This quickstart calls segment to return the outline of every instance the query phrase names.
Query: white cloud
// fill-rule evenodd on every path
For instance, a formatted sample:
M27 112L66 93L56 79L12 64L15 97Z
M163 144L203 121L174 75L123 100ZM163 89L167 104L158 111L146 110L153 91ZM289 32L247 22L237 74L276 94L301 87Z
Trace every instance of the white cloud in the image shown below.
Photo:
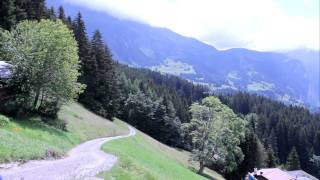
M261 50L278 50L291 49L301 47L319 49L319 17L298 16L288 15L285 10L278 5L276 0L199 0L108 0L66 0L66 1L83 5L96 10L108 12L118 17L138 20L154 26L162 27L166 27L178 33L188 36L193 37L216 46L219 48L243 47ZM310 0L304 0L305 6L310 6Z

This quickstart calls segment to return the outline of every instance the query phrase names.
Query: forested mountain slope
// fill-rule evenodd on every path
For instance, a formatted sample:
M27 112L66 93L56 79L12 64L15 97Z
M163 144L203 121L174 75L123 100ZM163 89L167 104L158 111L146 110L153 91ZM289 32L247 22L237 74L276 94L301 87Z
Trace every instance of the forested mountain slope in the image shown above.
M214 90L225 91L234 91L238 90L261 94L288 103L306 103L313 106L317 105L319 100L315 99L308 101L307 95L309 90L310 78L306 75L306 71L301 62L297 61L293 58L282 54L269 52L259 52L246 49L233 49L221 51L196 39L185 37L164 28L157 28L144 24L128 20L118 19L105 13L98 12L91 10L69 3L65 3L64 6L68 13L74 16L77 11L82 11L90 35L96 28L101 31L106 41L116 60L133 66L150 68L157 71L172 74L198 82L209 84ZM53 5L57 7L62 2L56 1L48 1L48 5Z

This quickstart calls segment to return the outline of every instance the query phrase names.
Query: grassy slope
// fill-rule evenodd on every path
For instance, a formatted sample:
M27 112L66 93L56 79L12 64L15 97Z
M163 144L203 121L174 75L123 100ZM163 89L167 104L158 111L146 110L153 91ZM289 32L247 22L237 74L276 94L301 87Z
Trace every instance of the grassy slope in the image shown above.
M103 147L104 151L114 154L120 158L120 160L114 168L109 172L102 173L98 176L108 179L127 180L148 179L183 180L188 180L205 179L204 177L200 176L188 169L189 163L188 161L189 157L189 153L171 148L161 143L140 132L138 132L136 136L106 143ZM213 179L223 179L223 177L213 171L208 171L207 169L206 174L208 175Z
M68 132L62 131L38 122L37 118L30 119L26 121L11 120L8 126L0 128L0 162L17 161L23 161L33 159L40 159L45 157L48 150L63 154L71 148L83 141L101 137L111 136L128 133L127 125L117 120L111 122L96 115L87 110L77 103L73 103L63 108L59 113L59 118L66 121ZM190 165L188 161L189 156L189 152L179 151L162 144L139 131L137 136L110 142L103 147L105 151L110 152L120 157L120 160L111 172L100 174L107 179L111 179L111 177L116 177L116 179L182 179L205 179L186 168ZM216 179L224 179L213 171L207 171L208 174Z
M0 162L17 161L23 161L33 159L40 159L45 157L48 151L57 153L61 155L76 145L84 141L95 138L127 133L127 129L104 119L92 113L78 104L74 103L63 108L59 113L59 118L66 121L68 124L67 128L69 132L62 131L46 125L44 124L40 124L38 118L32 118L26 121L11 120L7 126L0 128Z

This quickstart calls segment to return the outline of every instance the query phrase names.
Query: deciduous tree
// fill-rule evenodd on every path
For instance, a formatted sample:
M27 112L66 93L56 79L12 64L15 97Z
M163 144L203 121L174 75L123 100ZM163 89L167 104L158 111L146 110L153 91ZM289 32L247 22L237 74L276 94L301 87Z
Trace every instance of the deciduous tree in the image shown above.
M59 107L64 103L76 98L83 88L83 85L77 82L79 66L77 51L77 45L72 33L61 21L55 21L43 20L39 22L33 21L24 21L20 23L10 32L2 32L1 46L3 53L3 58L9 60L13 66L12 70L13 76L10 82L11 86L15 87L17 91L16 103L19 107L29 111L34 111L44 113L44 115L51 114L49 111L53 111L51 115L55 115Z
M224 105L216 97L208 97L203 99L201 103L195 103L189 108L192 115L190 123L183 124L184 131L187 131L192 138L192 159L200 163L199 173L202 173L204 167L211 166L223 172L229 172L235 169L239 163L244 159L243 154L239 146L242 139L244 138L246 121L236 116L231 109Z

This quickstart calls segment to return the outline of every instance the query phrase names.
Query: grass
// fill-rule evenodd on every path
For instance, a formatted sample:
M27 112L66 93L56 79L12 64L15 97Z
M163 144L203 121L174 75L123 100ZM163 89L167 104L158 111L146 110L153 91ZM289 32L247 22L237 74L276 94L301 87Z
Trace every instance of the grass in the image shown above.
M73 147L82 142L88 140L101 137L113 136L128 133L127 125L121 121L116 119L112 122L100 117L89 111L77 103L73 103L62 108L57 117L67 123L67 131L60 130L40 122L40 118L35 117L23 120L12 119L5 125L0 127L0 163L14 161L25 161L33 159L39 159L48 158L48 152L53 152L59 156L64 154ZM180 151L165 145L142 133L137 130L137 135L133 137L107 142L102 149L119 157L119 160L112 170L108 172L101 173L100 176L106 179L129 180L134 180L145 179L150 180L154 179L177 180L188 180L207 179L197 174L190 170L190 163L188 160L191 153L184 151ZM223 177L213 171L205 170L206 176L212 179L223 179ZM197 165L191 165L193 169Z
M165 145L138 131L137 130L137 135L133 137L112 141L105 144L102 149L106 152L116 155L120 159L111 171L102 173L99 176L105 179L128 180L145 180L143 179L151 180L155 179L174 180L187 180L208 179L195 173L188 168L190 164L188 161L190 155L188 152L176 150ZM210 179L223 179L223 177L213 171L208 171L207 169L206 174Z
M84 141L97 138L102 137L114 136L128 133L128 128L125 126L121 126L117 120L113 122L107 120L99 116L84 108L80 104L74 103L64 107L59 113L59 119L65 120L67 123L67 130L77 137L82 141Z
M52 127L40 122L40 118L35 117L25 120L21 120L11 119L8 124L3 127L0 127L0 163L14 161L25 161L33 159L39 159L48 158L49 152L52 156L52 151L56 156L60 156L64 154L73 147L82 142L88 140L100 137L112 136L127 133L127 128L120 126L116 123L106 120L92 113L78 104L74 103L64 107L59 113L59 119L64 120L67 124L67 132Z

